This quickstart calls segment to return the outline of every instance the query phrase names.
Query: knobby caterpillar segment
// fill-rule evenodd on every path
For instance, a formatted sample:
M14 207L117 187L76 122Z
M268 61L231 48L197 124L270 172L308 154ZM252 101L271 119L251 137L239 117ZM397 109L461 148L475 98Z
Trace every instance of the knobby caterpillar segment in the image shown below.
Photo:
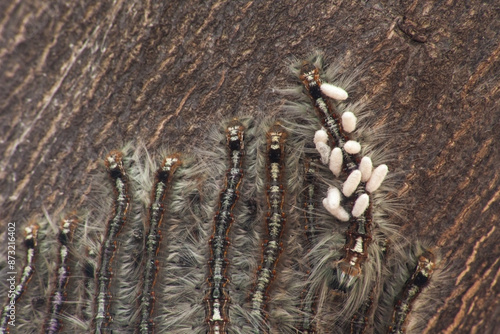
M287 135L284 129L279 123L275 123L267 133L266 167L267 177L267 189L266 193L267 197L268 210L266 221L267 234L263 246L263 259L257 273L256 283L251 295L251 302L252 314L263 317L265 317L264 311L266 307L266 294L275 275L275 268L282 248L281 237L283 232L286 219L285 213L283 209L285 194L283 183L285 151L285 143Z
M232 211L238 199L239 195L238 189L243 177L243 171L242 167L245 150L244 139L244 127L238 120L234 120L228 124L226 131L229 166L227 170L223 189L219 197L218 211L215 215L213 233L209 241L210 254L209 267L209 276L207 280L209 285L209 292L204 301L206 305L207 315L206 321L208 325L209 333L217 334L226 333L226 328L229 321L228 308L230 299L225 287L228 281L226 273L229 262L226 257L226 255L229 244L228 234L234 221L234 217Z
M44 331L46 333L54 334L59 332L61 328L61 319L60 321L61 312L66 296L66 287L68 283L70 275L70 267L68 262L69 260L70 250L69 248L73 240L74 231L79 223L78 217L71 215L62 220L58 238L59 245L58 254L58 263L56 271L55 287L54 288L50 299L48 317L45 322Z
M175 154L165 158L161 166L156 172L151 198L151 205L149 209L149 232L146 241L144 264L144 270L142 292L140 299L140 320L138 325L140 333L153 333L154 325L152 317L155 298L154 293L154 289L159 266L159 261L157 257L160 246L161 236L161 226L165 211L165 201L176 171L182 162L177 154Z
M9 294L7 303L2 310L0 328L0 333L9 333L9 322L12 309L15 316L15 305L27 288L29 282L35 270L34 261L36 252L38 232L39 227L37 224L33 224L25 228L24 244L26 248L26 263L23 268L21 277L15 288L14 292ZM14 242L16 238L9 238L9 242ZM13 281L11 285L16 284ZM11 271L15 271L13 267ZM9 276L12 278L16 276Z
M352 317L351 322L351 329L350 334L361 334L366 333L367 326L369 325L371 319L370 315L371 315L375 297L374 294L375 291L372 289L367 299L358 310L356 314Z
M418 262L412 276L407 280L399 297L394 306L394 310L392 316L392 321L389 327L389 334L402 334L406 332L405 327L406 326L409 314L415 301L422 291L428 284L431 277L435 269L435 256L429 251L427 251L418 258Z
M368 247L370 244L372 239L371 222L371 208L368 208L365 214L361 215L358 217L351 217L350 222L350 226L346 233L346 242L344 248L345 255L343 259L339 261L337 274L336 278L339 289L344 291L351 288L355 278L360 275L362 271L361 266L368 257ZM362 184L356 189L356 195L358 199L360 195L366 194L366 193Z
M108 328L111 318L109 314L109 310L111 297L110 288L112 276L112 262L117 246L117 237L122 228L125 223L130 203L128 179L123 164L123 156L121 152L117 151L112 151L105 159L105 165L112 183L115 197L114 200L113 217L108 221L106 231L102 242L98 269L97 274L97 292L95 300L95 307L93 323L93 330L96 334Z

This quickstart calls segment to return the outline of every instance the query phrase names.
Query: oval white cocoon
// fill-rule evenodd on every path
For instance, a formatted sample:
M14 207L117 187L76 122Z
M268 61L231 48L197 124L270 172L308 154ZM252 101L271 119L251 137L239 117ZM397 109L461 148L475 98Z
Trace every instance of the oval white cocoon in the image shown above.
M336 147L332 150L329 161L329 168L335 176L339 176L342 170L343 158L342 152L340 148Z
M357 142L352 140L348 140L344 145L344 147L345 151L351 154L356 154L360 152L361 150L361 145Z
M321 91L326 95L331 98L342 101L347 99L348 98L348 94L345 90L341 88L328 83L322 83L320 87Z
M374 169L371 176L366 185L366 189L370 194L378 189L385 178L388 172L388 168L387 165L383 164Z
M343 185L342 192L346 197L350 197L354 192L359 184L361 180L361 172L358 170L353 170L346 180Z
M362 158L359 167L360 172L361 170L362 176L361 181L363 182L367 182L370 178L372 174L373 166L373 164L371 158L365 156L365 157Z
M356 128L356 124L357 120L356 116L351 112L349 111L347 111L342 114L342 126L344 130L348 133L349 133L353 132Z

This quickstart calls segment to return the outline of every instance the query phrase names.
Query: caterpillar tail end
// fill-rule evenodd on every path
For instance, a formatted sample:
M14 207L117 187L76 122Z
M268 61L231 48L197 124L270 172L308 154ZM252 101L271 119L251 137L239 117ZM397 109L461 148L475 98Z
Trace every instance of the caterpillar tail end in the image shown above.
M332 280L330 286L333 289L341 291L345 293L349 292L353 287L361 273L361 267L357 264L352 264L345 262L345 259L341 260L341 261L334 264Z

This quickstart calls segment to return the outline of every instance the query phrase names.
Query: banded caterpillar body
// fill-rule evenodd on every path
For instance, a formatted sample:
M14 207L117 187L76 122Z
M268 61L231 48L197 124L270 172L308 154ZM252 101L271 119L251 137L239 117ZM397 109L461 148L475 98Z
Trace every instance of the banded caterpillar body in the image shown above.
M303 215L304 227L307 239L306 249L310 250L316 241L317 235L316 224L317 196L316 192L317 192L316 178L317 168L312 164L310 159L306 157L304 164L304 190L303 194L304 200L304 211ZM299 322L298 328L303 334L316 333L316 328L314 320L317 294L315 293L307 293L307 291L310 287L310 285L306 284L301 294L301 311L304 313ZM306 263L307 272L311 272L313 268L314 264L310 263Z
M388 169L370 146L359 140L368 127L362 123L361 104L346 104L347 92L338 85L332 85L331 72L322 73L322 57L315 55L308 61L295 64L293 70L302 87L293 90L299 102L288 102L284 107L282 120L255 120L245 117L226 122L209 143L194 150L193 156L169 155L159 167L141 146L111 152L105 159L108 178L102 212L85 216L56 242L54 227L40 222L43 239L27 248L60 259L57 266L46 265L39 258L27 257L28 274L22 276L20 286L26 297L17 296L21 316L34 321L23 321L18 328L26 332L46 331L52 333L76 332L169 333L397 333L418 329L411 316L432 286L439 270L428 247L418 247L407 254L393 224L387 218ZM60 283L49 289L52 276ZM68 245L70 253L62 251ZM32 307L36 300L41 306Z
M73 239L74 230L79 222L77 217L73 216L69 216L62 221L58 238L59 245L58 254L58 263L56 273L55 286L51 295L49 306L48 317L45 322L44 329L46 333L58 333L61 328L61 319L60 321L61 312L66 296L66 286L68 283L71 271L69 264L69 258L70 252L69 247Z
M349 139L347 132L355 131L356 119L352 112L346 111L342 116L342 120L337 114L334 106L328 98L334 98L338 100L347 99L347 93L342 89L327 83L323 83L319 74L320 69L309 62L303 62L300 72L300 78L325 129L316 131L314 140L323 162L329 161L329 165L333 174L338 177L342 171L348 174L342 186L342 193L348 201L353 196L349 204L340 206L341 196L338 188L332 187L328 190L328 194L322 203L333 216L342 221L349 221L350 227L346 233L345 254L338 264L338 268L335 279L336 288L344 291L351 288L355 280L361 273L361 268L368 256L368 248L372 238L371 234L372 213L368 208L371 201L369 194L378 189L387 172L387 165L381 165L372 173L372 163L369 157L360 158L361 145L357 142ZM328 138L335 147L332 151L328 145ZM350 214L344 207L352 208Z
M317 168L318 192L323 193L322 206L328 214L317 208L315 220L310 212L313 207L308 201L309 196L306 192L304 223L307 238L311 235L309 227L314 220L315 240L309 247L306 259L310 266L310 273L306 286L307 293L302 295L303 319L299 328L306 332L353 332L365 333L368 327L372 328L379 299L383 291L381 282L385 269L385 246L388 240L394 247L395 257L405 258L395 226L387 220L388 212L392 212L390 196L391 182L383 182L388 172L387 165L378 163L381 155L370 143L363 147L356 138L373 136L373 130L363 125L357 130L358 119L365 119L361 104L350 104L343 101L349 96L340 86L330 84L336 75L335 68L322 72L323 60L321 55L315 54L307 61L297 62L292 65L292 71L301 82L303 88L282 90L287 94L291 94L300 102L288 102L283 109L292 116L289 122L296 124L292 133L314 143L315 150L305 150L306 166L313 162ZM311 189L310 173L306 179L305 189ZM352 78L339 78L348 85ZM311 119L311 112L317 116ZM362 134L368 132L369 136Z
M209 242L210 247L209 276L207 280L209 284L209 292L205 299L207 310L207 321L209 329L209 333L218 334L226 332L228 320L228 309L229 297L225 287L228 282L226 272L229 262L226 257L227 249L229 245L228 233L233 222L234 218L232 211L239 196L238 188L243 177L242 162L244 155L244 127L238 120L229 123L227 130L227 145L229 165L230 166L226 173L225 184L224 188L220 194L219 207L214 219L214 231Z
M443 267L438 250L421 242L415 242L388 256L387 263L387 269L383 276L383 287L375 310L374 333L420 333L425 329L426 319L435 314L443 302L443 296L450 291L446 291L451 287L449 283L450 268Z
M112 261L115 254L117 243L116 239L126 221L126 217L129 209L130 201L128 178L123 165L123 156L121 152L117 151L113 151L106 157L105 162L108 173L112 182L115 197L114 200L113 217L108 221L104 238L101 245L99 265L97 271L97 293L95 298L93 323L92 328L95 333L100 333L108 328L111 319L109 314L110 300L112 296L110 292L110 286L112 283Z
M172 180L177 169L182 163L178 155L174 154L166 157L161 166L156 172L155 181L153 185L151 205L149 211L149 231L146 241L144 265L144 273L142 289L142 294L140 300L141 317L138 326L141 333L151 333L154 327L153 314L153 309L155 298L154 289L160 261L157 256L160 248L161 234L161 226L166 209L164 204L168 191L171 187Z
M25 228L24 245L26 248L26 262L22 270L22 275L16 286L15 280L15 276L10 276L9 279L10 291L7 302L3 307L2 310L0 322L0 332L4 333L9 331L10 326L14 324L11 319L15 319L15 304L21 297L26 290L29 282L35 269L34 266L34 260L35 258L39 226L36 224L32 224ZM8 239L11 245L15 241L14 234L13 232ZM14 271L14 266L10 261L9 266L10 272Z
M429 282L434 271L435 263L435 257L431 252L427 251L419 256L417 264L411 276L406 282L402 291L395 303L391 323L389 327L389 334L399 334L404 333L404 327L407 322L408 315L411 310L412 306L416 299L422 291L422 290Z
M282 247L282 243L281 238L286 220L286 215L283 209L285 193L283 183L286 133L284 129L276 122L267 134L266 165L267 180L266 193L268 207L268 211L266 219L266 228L267 232L263 247L262 262L258 270L255 286L251 294L252 313L256 315L260 315L264 317L263 311L266 307L266 294L275 275L275 270Z

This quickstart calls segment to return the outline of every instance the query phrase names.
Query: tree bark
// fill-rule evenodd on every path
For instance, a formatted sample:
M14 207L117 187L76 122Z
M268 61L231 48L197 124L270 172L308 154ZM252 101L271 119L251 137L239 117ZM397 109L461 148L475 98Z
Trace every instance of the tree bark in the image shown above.
M55 217L70 208L83 209L91 202L91 180L106 152L141 138L152 152L165 145L171 150L188 151L201 142L210 126L235 115L265 113L282 117L278 110L284 99L272 90L296 84L288 73L287 63L292 57L305 58L312 50L323 50L329 63L337 63L343 73L360 72L351 100L368 99L377 125L383 125L394 159L388 167L400 177L398 193L405 205L401 232L410 240L422 239L440 250L443 265L449 268L451 289L446 294L443 305L427 325L426 333L493 333L500 330L500 259L499 203L500 195L499 142L500 136L500 7L496 1L317 1L177 1L17 1L0 2L0 182L1 232L9 221L22 225L46 211Z

